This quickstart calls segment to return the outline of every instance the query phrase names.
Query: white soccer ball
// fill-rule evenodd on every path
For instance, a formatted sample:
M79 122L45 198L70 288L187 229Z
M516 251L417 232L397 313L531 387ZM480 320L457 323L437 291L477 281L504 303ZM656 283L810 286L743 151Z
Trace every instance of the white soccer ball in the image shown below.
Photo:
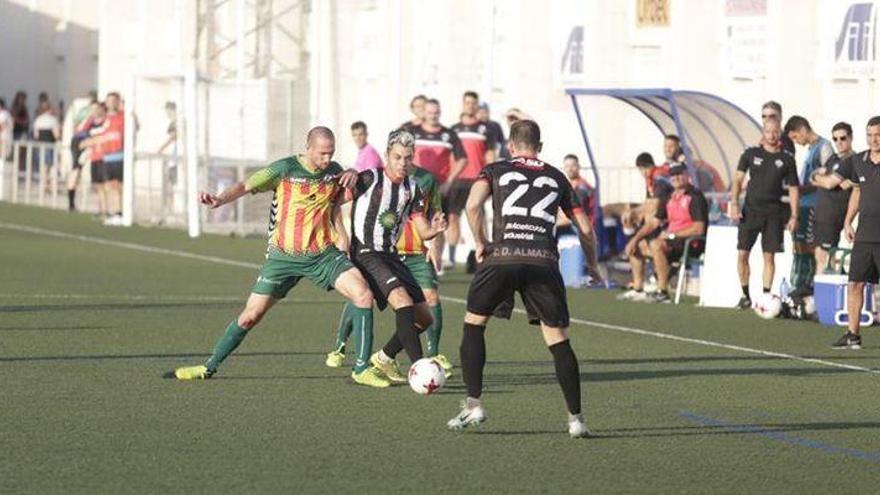
M414 363L409 369L408 378L409 384L413 391L422 395L429 395L435 392L444 386L446 379L444 371L441 365L435 360L431 358L422 358Z
M815 300L813 296L805 296L803 299L803 310L805 318L811 318L816 313L816 309Z
M782 302L779 297L769 294L763 294L756 302L754 306L754 312L760 317L766 319L773 319L780 315L782 307Z

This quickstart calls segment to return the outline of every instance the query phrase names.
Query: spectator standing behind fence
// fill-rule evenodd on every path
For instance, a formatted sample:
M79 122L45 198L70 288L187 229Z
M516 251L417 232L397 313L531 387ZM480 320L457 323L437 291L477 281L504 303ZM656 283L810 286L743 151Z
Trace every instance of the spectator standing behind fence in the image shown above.
M108 213L107 203L107 196L105 187L106 177L106 172L103 161L103 149L100 137L106 120L107 108L103 102L92 103L92 114L82 126L83 130L88 137L80 142L80 149L89 149L90 169L91 181L94 187L98 201L98 217L104 219Z
M67 180L67 186L69 205L69 211L76 211L75 201L77 188L78 189L81 177L83 164L83 150L80 145L82 141L88 137L88 132L97 103L97 96L95 91L90 91L87 104L83 104L82 98L76 99L70 109L79 107L75 112L72 119L73 129L70 143L71 153L71 167L68 173Z
M0 162L4 162L8 158L12 148L13 132L13 121L12 116L6 106L5 100L0 97Z
M13 120L13 140L18 141L27 140L30 126L30 115L27 109L27 94L23 91L18 91L15 95L11 109L11 113ZM26 170L26 146L18 146L18 169L21 173Z
M356 121L350 127L353 141L357 148L358 152L354 166L357 171L360 172L377 168L382 167L383 163L380 156L373 146L368 143L368 132L366 124L361 121Z
M61 124L51 107L51 102L47 99L43 99L38 106L38 113L33 123L32 135L35 141L42 143L47 143L48 146L41 146L36 148L37 152L34 156L34 162L39 168L41 176L45 176L48 171L54 164L54 149L51 145L61 139Z
M852 144L852 128L847 122L838 122L832 129L832 140L837 149L837 153L820 168L813 172L810 178L810 183L818 189L815 211L815 219L814 234L816 270L822 270L827 266L830 250L836 248L840 239L840 234L843 229L848 204L852 188L852 183L844 170L843 162L847 160L853 155Z
M121 225L123 165L124 118L119 93L112 92L107 95L105 102L107 114L103 124L99 129L96 137L90 139L90 143L99 145L103 161L104 174L106 181L105 186L107 197L107 205L110 215L105 220L105 225Z

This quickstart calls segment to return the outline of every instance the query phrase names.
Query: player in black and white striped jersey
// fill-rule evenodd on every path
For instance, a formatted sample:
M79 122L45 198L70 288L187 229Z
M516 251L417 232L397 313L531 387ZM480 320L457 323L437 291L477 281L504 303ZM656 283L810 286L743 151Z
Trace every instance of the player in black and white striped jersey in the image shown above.
M413 161L415 137L407 130L396 130L389 135L384 167L361 172L353 190L352 227L350 254L351 261L359 268L367 280L380 311L390 304L396 314L396 330L383 349L371 356L370 362L385 374L391 381L404 382L407 378L397 367L395 356L404 348L412 362L422 358L422 349L418 334L432 324L433 319L420 287L398 255L396 245L404 222L411 218L420 236L428 241L445 230L447 225L442 213L438 211L430 221L424 217L426 193L407 175Z

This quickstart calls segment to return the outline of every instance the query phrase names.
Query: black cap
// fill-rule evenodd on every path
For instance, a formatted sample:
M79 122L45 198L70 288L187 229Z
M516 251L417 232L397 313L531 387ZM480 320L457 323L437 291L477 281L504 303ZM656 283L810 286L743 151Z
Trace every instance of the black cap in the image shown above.
M680 163L676 163L671 165L669 169L669 175L671 176L685 174L687 173L687 169L686 165Z

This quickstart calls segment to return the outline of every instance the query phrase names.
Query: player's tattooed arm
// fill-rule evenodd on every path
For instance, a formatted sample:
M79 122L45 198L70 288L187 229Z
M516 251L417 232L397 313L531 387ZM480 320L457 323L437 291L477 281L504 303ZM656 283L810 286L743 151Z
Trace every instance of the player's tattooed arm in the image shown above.
M471 188L466 205L466 211L469 225L474 238L475 246L475 254L478 262L482 262L484 257L485 248L488 242L485 231L484 213L483 206L485 202L491 195L491 186L487 180L477 180Z
M215 209L226 204L234 201L240 198L250 192L249 188L245 182L238 182L216 195L211 194L201 190L198 195L198 199L200 203L208 206L212 209Z
M599 268L597 243L593 228L587 216L583 210L579 208L572 211L565 212L568 217L577 227L579 241L586 258L588 271L593 280L593 283L600 284L604 284L604 278Z

